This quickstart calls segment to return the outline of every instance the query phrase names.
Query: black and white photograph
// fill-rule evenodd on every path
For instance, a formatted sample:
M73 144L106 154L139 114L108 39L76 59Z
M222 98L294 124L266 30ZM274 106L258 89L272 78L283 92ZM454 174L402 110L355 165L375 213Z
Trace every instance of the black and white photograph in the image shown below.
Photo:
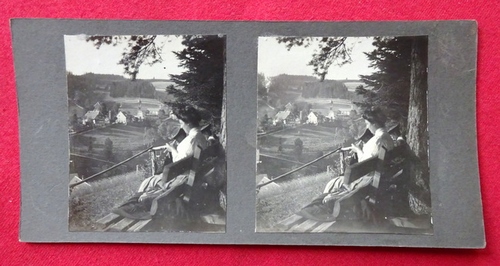
M225 232L226 218L226 134L225 101L226 37L222 35L64 35L68 104L69 168L69 232L103 231L122 232Z
M428 36L309 37L271 36L259 37L258 44L256 186L256 232L324 233L328 232L353 233L433 234L433 228L430 180L428 150L429 139L427 114Z

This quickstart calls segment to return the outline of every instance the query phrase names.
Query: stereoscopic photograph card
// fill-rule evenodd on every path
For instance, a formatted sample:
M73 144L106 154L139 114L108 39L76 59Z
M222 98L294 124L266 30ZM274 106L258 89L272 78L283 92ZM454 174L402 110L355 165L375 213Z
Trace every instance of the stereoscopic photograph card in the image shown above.
M312 37L281 37L259 37L258 85L257 180L256 229L260 232L346 232L432 234L432 208L429 181L427 103L428 36Z
M88 242L382 246L480 248L485 246L477 160L475 113L475 89L477 42L477 24L473 21L376 22L228 22L188 21L109 21L20 19L12 21L12 29L20 123L21 175L21 207L20 240L27 242Z
M224 232L225 220L225 168L224 147L225 143L222 113L225 61L225 37L214 35L111 35L107 36L89 35L64 35L68 97L68 127L70 146L69 231L163 231Z

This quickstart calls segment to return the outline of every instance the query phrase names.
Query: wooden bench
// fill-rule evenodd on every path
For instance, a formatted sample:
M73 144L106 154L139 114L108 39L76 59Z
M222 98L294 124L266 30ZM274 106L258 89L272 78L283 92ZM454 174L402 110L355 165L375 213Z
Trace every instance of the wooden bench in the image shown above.
M344 183L347 184L356 180L368 174L373 173L374 177L372 183L368 186L360 190L350 198L341 202L341 210L346 209L350 209L364 199L371 208L376 216L372 217L375 223L386 216L395 212L393 205L398 203L398 199L394 198L395 193L403 195L407 192L405 185L407 176L408 156L409 146L400 138L396 147L389 151L384 148L380 150L379 155L346 167L344 175ZM287 232L323 232L349 230L348 226L358 223L355 221L339 221L339 220L324 222L308 219L299 215L295 214L277 223L277 228L282 231Z
M202 151L200 147L196 147L192 156L164 166L163 173L163 177L167 182L180 175L187 175L187 180L184 185L174 188L168 189L153 199L151 205L150 214L152 218L144 220L138 220L126 218L113 213L107 214L96 222L101 226L103 231L119 231L136 232L147 228L157 214L158 208L169 194L174 192L179 194L181 199L188 205L194 196L193 193L195 186L199 186L201 182L210 175L214 174L215 166L217 160L221 154L221 148L220 144L213 144ZM214 220L212 216L208 220ZM200 217L203 220L207 220Z

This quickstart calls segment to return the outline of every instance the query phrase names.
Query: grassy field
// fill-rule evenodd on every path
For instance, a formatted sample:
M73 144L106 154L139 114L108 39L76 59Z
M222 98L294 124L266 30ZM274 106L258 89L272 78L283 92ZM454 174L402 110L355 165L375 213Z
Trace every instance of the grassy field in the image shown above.
M351 109L355 108L351 101L343 99L321 98L305 98L299 97L296 102L300 104L301 103L311 104L312 105L312 109L314 112L318 112L326 116L329 114L331 108L332 110L347 109Z
M329 164L336 170L338 166L338 154L334 154L306 168L292 174L277 182L277 185L270 185L262 187L257 195L256 210L257 227L259 231L272 230L275 224L298 211L316 197L321 194L327 182L338 175L338 169L331 173L326 173L326 168ZM300 138L303 143L303 152L300 162L308 162L339 147L344 140L339 137L334 128L310 125L302 125L295 128L291 128L271 134L259 139L259 145L260 153L290 160L297 161L294 151L295 139ZM261 156L257 171L258 174L267 174L271 179L301 165ZM281 138L282 152L277 151Z
M163 80L159 81L150 81L153 85L157 91L165 91L168 86L177 86L177 84L171 81Z
M145 172L132 172L115 176L100 180L89 182L90 186L83 184L75 187L69 196L69 231L94 231L100 229L100 226L95 222L99 219L110 213L112 209L120 204L133 195L137 190L140 184L146 175Z
M112 102L121 104L120 111L127 111L131 113L129 114L135 115L139 109L139 105L143 111L149 109L154 110L158 110L163 103L156 99L147 98L131 97L118 97L114 98L109 96L109 91L103 96L103 101Z
M262 152L273 154L278 154L277 148L281 138L283 149L283 153L292 152L294 145L295 138L300 138L303 143L303 153L314 153L320 151L325 152L336 148L341 140L335 136L336 132L336 128L325 127L305 124L295 127L286 129L261 138L259 146Z
M290 216L312 201L313 199L321 194L325 186L336 174L323 172L319 174L315 174L281 182L276 185L271 184L261 188L256 197L256 227L257 231L272 231L276 224Z
M133 151L142 150L148 141L145 137L145 128L132 126L130 125L115 124L102 128L97 128L79 135L80 137L92 137L94 140L91 152L88 148L88 144L78 140L79 136L73 136L70 142L70 148L72 152L98 158L105 159L102 157L105 140L108 138L113 142L113 152Z
M150 141L145 133L145 128L119 124L115 124L103 128L99 128L77 135L73 135L70 139L70 152L80 156L72 155L71 159L73 162L72 171L78 173L80 177L84 176L87 177L109 167L114 163L119 162L145 149ZM148 165L148 154L144 154L121 167L112 174L117 174L126 171L134 170L137 165ZM113 143L112 151L113 157L107 159L104 153L105 142L108 137ZM89 149L89 138L92 138L92 149ZM108 161L112 163L106 163L102 161Z

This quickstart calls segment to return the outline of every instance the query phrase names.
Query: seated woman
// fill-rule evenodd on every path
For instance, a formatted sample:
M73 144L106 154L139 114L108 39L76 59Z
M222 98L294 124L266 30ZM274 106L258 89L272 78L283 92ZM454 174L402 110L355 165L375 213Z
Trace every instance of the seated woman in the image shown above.
M333 179L327 184L322 194L311 203L302 209L298 214L310 219L324 221L333 221L338 217L340 210L340 202L349 198L361 189L368 186L373 181L373 174L368 174L348 184L344 183L344 176L340 176ZM362 116L365 121L367 127L373 135L363 146L362 148L355 144L351 145L350 149L357 154L359 162L363 161L377 155L382 147L391 150L394 146L394 141L388 133L385 128L386 117L379 108L371 108L364 111ZM359 199L362 207L366 208L363 199ZM368 212L369 210L363 208L362 212Z
M141 183L137 194L119 207L114 209L113 212L125 217L135 219L149 219L149 209L152 198L156 197L168 189L173 189L185 183L187 179L187 175L180 175L170 180L166 180L163 174L158 174L146 179ZM200 131L199 126L201 119L200 113L193 107L188 105L174 107L171 114L178 120L182 129L188 135L175 147L167 142L164 146L171 154L172 162L176 162L193 155L196 146L198 146L204 149L209 145L204 135Z

